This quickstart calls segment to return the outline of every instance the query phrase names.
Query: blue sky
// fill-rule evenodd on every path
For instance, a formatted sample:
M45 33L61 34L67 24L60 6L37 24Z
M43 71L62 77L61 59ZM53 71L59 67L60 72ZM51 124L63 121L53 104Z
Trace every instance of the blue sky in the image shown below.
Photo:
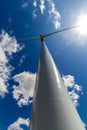
M65 0L67 1L61 0L19 0L21 1L15 0L1 0L0 3L0 130L28 130L31 110L32 106L32 102L34 85L37 71L39 57L41 45L40 41L21 41L20 39L31 37L39 36L41 34L45 34L56 31L56 30L61 29L75 25L77 20L79 16L83 15L87 15L87 0L80 1L82 0ZM87 54L87 35L81 35L78 30L74 29L64 32L60 33L45 39L48 48L51 53L54 60L58 68L66 86L69 90L69 94L75 106L78 111L86 128L87 122L87 66L87 60L86 56Z

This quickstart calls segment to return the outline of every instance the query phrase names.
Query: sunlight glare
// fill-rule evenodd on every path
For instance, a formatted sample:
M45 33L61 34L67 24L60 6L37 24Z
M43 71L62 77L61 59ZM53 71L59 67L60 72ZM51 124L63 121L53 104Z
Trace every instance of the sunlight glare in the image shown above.
M85 15L80 15L78 18L77 25L80 26L77 30L79 33L79 34L84 36L87 35L87 14L83 14Z

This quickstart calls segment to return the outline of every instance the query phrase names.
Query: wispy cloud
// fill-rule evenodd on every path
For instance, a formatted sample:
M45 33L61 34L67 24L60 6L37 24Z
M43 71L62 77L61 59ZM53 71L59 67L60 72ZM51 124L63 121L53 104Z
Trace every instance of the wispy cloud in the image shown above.
M35 7L37 7L37 2L38 1L34 0L33 5Z
M10 72L11 72L13 68L9 63L9 61L13 53L16 53L19 49L20 48L19 45L18 45L16 40L15 37L10 37L8 33L7 33L3 30L0 35L0 96L3 97L4 97L5 93L8 93L7 86L8 88L8 82L7 82L9 78L10 74Z
M29 72L24 72L19 74L18 74L14 76L14 81L19 83L19 85L17 86L14 85L13 88L14 89L13 92L13 97L16 101L17 99L17 103L19 106L20 107L23 105L27 105L32 101L28 99L31 97L33 97L33 93L35 81L36 74L33 74Z
M40 5L39 5L41 13L43 14L45 9L45 1L44 0L40 0Z
M32 13L33 17L34 18L38 17L38 13L40 13L38 12L40 8L40 12L43 16L43 14L46 14L43 12L47 11L46 12L49 16L50 21L52 22L55 28L56 29L60 28L60 14L58 10L57 10L54 2L52 1L54 0L45 0L47 1L43 0L39 0L41 1L39 2L36 0L34 0L33 5L34 8Z
M11 24L12 20L9 16L8 19L9 24Z
M63 79L65 86L69 88L69 94L72 100L75 107L77 107L79 103L78 102L79 99L82 92L82 86L81 86L76 83L75 84L75 80L74 76L68 75L64 76L63 75Z
M22 63L23 63L25 59L25 55L23 55L20 59L19 67Z
M33 2L33 6L34 8L32 14L33 18L36 18L37 16L37 1L35 0Z
M83 122L83 124L85 128L86 129L87 129L87 125Z
M20 125L24 125L28 127L29 127L29 119L28 118L26 119L19 117L18 120L10 125L7 130L23 130L22 126Z
M21 7L21 8L26 9L29 5L28 1L24 2Z
M36 18L37 17L36 10L33 10L32 14L33 18Z
M55 29L61 28L60 27L60 14L58 10L57 10L53 1L54 0L47 0L49 4L50 8L49 10L49 14L52 19L53 25L54 23Z

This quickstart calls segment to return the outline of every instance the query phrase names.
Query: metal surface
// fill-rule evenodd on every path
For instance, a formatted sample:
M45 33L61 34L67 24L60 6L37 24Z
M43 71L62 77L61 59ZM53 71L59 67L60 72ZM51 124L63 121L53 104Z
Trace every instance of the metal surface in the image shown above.
M43 42L41 51L39 63L37 77L36 76L36 81L34 93L34 98L33 102L32 113L30 123L30 130L85 130L85 129L81 120L68 94L66 87L65 87L59 72L58 71L52 58L44 42L45 41L41 41Z

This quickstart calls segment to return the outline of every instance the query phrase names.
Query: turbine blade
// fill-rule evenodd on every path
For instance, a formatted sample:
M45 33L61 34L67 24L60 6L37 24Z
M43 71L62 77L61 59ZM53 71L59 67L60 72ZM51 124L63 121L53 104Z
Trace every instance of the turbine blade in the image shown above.
M25 38L17 40L20 42L20 41L33 40L38 40L42 38L48 37L57 33L58 33L68 30L73 29L81 26L74 26L70 27L60 30L47 34L38 36L38 37Z
M68 28L67 28L53 32L42 36L44 37L44 38L52 35L58 33L68 30L73 29L81 26L73 26Z
M41 38L39 37L33 37L31 38L26 38L20 39L17 41L21 41L32 40L37 40Z

